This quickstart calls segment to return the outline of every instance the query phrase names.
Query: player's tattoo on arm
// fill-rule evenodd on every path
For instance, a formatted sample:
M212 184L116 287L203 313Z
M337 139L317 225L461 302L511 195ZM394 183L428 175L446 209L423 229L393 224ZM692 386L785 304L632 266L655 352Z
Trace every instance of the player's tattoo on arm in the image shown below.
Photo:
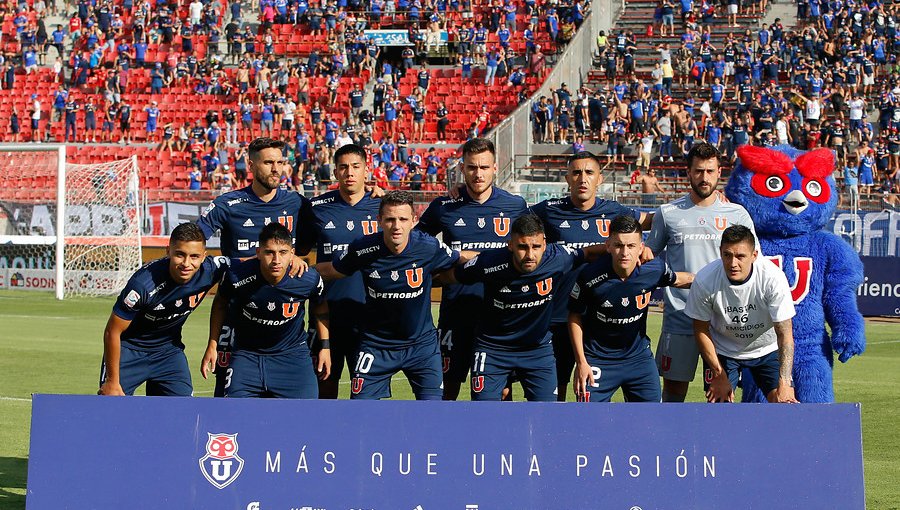
M774 327L776 334L778 347L780 366L780 377L782 380L792 382L792 373L794 350L794 344L792 332L792 320L788 319L784 321L774 323Z

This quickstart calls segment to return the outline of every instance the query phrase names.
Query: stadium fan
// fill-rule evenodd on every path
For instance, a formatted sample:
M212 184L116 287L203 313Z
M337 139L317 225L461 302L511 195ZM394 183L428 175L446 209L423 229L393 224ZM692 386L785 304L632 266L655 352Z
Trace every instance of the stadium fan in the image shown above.
M641 224L631 215L622 215L614 218L609 225L609 236L605 242L608 253L581 270L570 293L568 324L572 348L577 361L573 382L576 398L580 401L609 402L613 394L621 387L626 402L659 402L661 398L659 378L646 332L646 322L652 289L663 287L689 288L693 278L692 273L674 272L659 258L640 264L640 259L644 248Z
M136 389L146 381L146 395L175 396L191 396L193 390L189 367L183 351L182 326L210 289L221 281L229 262L225 257L207 257L205 238L200 228L189 222L172 229L165 257L148 264L135 273L117 298L104 331L104 350L98 395L133 395Z

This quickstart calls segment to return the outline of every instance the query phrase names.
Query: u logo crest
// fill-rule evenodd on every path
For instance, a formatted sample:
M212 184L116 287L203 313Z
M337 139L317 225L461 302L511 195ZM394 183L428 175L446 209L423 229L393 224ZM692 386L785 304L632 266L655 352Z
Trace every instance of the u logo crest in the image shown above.
M367 235L372 234L378 231L378 222L373 220L364 220L360 222L364 234Z
M505 237L509 234L510 230L510 218L506 217L502 217L498 218L494 218L493 222L495 234L500 237Z
M206 293L207 292L201 292L201 293L189 297L189 304L191 308L195 308L199 305Z
M650 301L651 293L647 291L647 293L640 295L636 296L635 299L636 305L638 309L643 309L647 307Z
M291 232L293 232L293 216L280 216L277 218L279 223L287 228Z
M716 216L714 219L714 223L717 230L722 231L726 229L728 225L728 221L727 217L721 216Z
M795 276L795 281L791 288L791 296L794 304L799 304L808 294L810 289L813 265L813 258L805 257L793 257L793 265ZM781 255L767 257L777 266L783 270L783 257Z
M292 302L288 303L282 303L283 315L286 318L291 318L297 315L299 308L300 302Z
M596 219L596 223L599 235L605 238L609 236L609 227L612 220L604 219Z
M407 282L409 287L414 289L420 287L423 281L423 268L417 267L418 268L408 269L405 271Z
M553 285L553 281L552 277L536 283L536 288L539 295L544 296L548 295L552 290Z

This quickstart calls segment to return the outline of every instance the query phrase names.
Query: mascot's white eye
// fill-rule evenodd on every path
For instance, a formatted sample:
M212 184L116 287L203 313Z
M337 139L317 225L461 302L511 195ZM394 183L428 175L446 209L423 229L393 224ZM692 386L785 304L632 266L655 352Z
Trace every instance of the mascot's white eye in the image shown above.
M809 181L806 185L806 190L807 194L811 197L818 197L823 193L822 187L820 183L816 181Z
M766 179L765 184L766 188L771 192L776 193L780 192L785 188L785 183L783 179L779 176L771 176Z

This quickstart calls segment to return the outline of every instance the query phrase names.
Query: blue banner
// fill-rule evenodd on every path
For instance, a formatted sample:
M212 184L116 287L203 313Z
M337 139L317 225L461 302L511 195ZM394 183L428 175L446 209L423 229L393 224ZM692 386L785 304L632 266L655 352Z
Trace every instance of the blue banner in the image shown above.
M410 46L414 44L409 41L408 30L378 29L376 30L364 30L364 34L366 38L372 39L375 44L379 46ZM446 30L440 30L438 38L435 42L442 45L447 44L448 40L448 34Z
M897 257L865 257L861 257L864 267L864 283L857 288L857 301L860 312L865 316L900 316L900 262Z
M466 510L609 508L763 508L772 509L821 508L864 509L864 498L859 404L811 405L614 404L471 403L467 402L230 400L226 399L35 395L33 405L27 505L28 510L75 508L107 509L218 508L261 510L273 509Z

